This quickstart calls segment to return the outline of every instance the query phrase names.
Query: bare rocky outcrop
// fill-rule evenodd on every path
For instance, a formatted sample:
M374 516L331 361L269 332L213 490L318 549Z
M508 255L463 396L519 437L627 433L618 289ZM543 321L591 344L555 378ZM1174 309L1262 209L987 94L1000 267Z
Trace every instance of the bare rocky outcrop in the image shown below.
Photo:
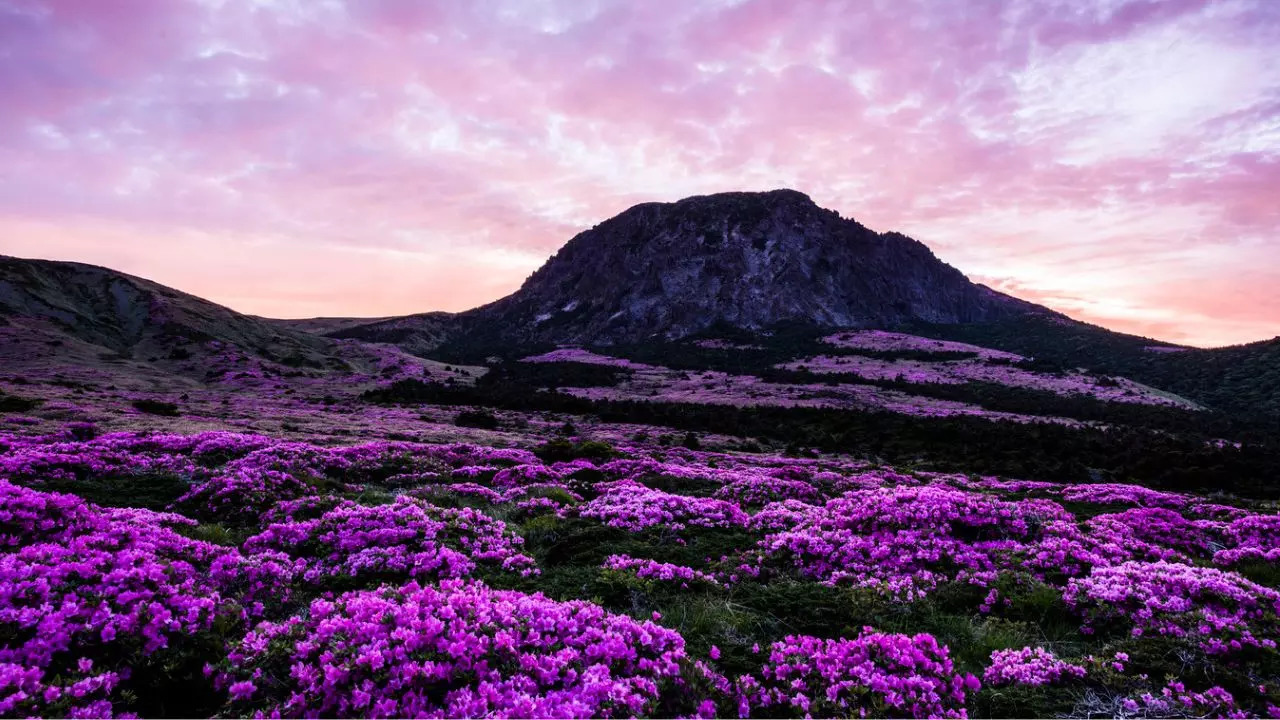
M736 192L694 197L677 202L640 204L574 237L514 294L461 316L463 331L527 341L596 344L612 344L684 337L717 325L760 331L786 323L833 327L888 327L912 320L948 324L982 322L1046 310L970 282L962 273L936 258L926 246L899 233L878 233L815 204L809 197L792 189L767 192Z

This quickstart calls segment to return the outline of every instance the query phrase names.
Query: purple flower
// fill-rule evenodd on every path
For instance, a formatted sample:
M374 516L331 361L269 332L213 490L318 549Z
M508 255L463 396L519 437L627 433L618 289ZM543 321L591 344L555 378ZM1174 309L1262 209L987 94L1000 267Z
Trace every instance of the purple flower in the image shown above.
M238 701L248 700L253 696L257 689L253 682L246 680L232 683L229 688L229 692L232 699Z

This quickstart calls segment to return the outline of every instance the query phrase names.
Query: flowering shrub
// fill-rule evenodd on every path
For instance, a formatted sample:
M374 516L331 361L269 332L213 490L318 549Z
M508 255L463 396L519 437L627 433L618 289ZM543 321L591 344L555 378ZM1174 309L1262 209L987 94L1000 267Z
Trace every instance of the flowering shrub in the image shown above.
M1179 509L1188 505L1191 500L1188 496L1154 490L1136 485L1109 483L1068 486L1062 490L1063 500L1101 504L1126 504L1144 507L1163 507L1173 509Z
M1119 513L1102 515L1090 519L1087 524L1091 535L1103 543L1109 543L1129 557L1136 559L1153 560L1188 561L1193 558L1208 557L1221 534L1220 524L1212 521L1191 521L1176 511L1164 508L1133 508Z
M828 502L822 509L809 512L798 510L802 523L765 537L758 545L766 562L830 584L845 583L872 588L911 601L945 581L967 581L985 585L995 577L999 564L1023 547L1019 542L1035 535L1042 518L1071 517L1056 504L1033 501L1013 503L982 494L929 486L854 491Z
M1152 563L1132 562L1097 568L1086 578L1069 580L1064 593L1064 601L1085 617L1087 630L1113 623L1128 628L1134 637L1150 632L1173 637L1193 637L1210 654L1227 654L1247 646L1275 648L1277 631L1276 613L1280 610L1280 592L1256 584L1232 572L1161 561Z
M822 512L821 508L795 500L787 500L780 502L774 502L770 503L750 517L748 527L753 530L762 531L773 531L790 529L809 519L813 514Z
M561 475L550 468L539 464L523 464L501 470L494 475L492 482L496 488L511 488L538 483L555 482L561 480Z
M0 435L0 470L22 485L0 480L0 715L468 714L659 715L935 715L998 714L1031 697L1035 714L1146 716L1264 713L1280 702L1276 566L1280 561L1280 518L1269 503L1226 497L1224 503L1120 484L1075 486L917 470L903 472L830 456L796 458L645 445L634 427L592 426L591 433L623 453L593 460L538 450L378 441L335 447L234 433L108 433L70 443L65 427L48 425L50 435ZM898 630L944 620L951 649L926 636L880 635L825 640L874 616ZM1080 634L1056 626L1051 637L1073 653L1069 663L1034 645L1038 619L1068 611L1080 617ZM95 501L163 507L182 491L181 515L126 507L106 509L74 496L36 490L46 479ZM949 657L982 663L985 686L1004 689L972 695L977 682L956 671ZM477 580L563 597L595 597L602 607L489 589ZM175 490L158 503L141 471L169 472ZM387 408L387 421L421 422L417 409ZM1056 501L1094 504L1078 519ZM676 629L706 658L688 658ZM444 628L420 640L417 627ZM1007 638L1017 649L990 651ZM653 623L610 615L624 611Z
M302 579L310 583L362 584L371 582L463 577L471 574L479 562L526 575L537 572L532 559L518 551L524 539L508 532L505 524L471 508L440 508L403 495L394 504L372 507L354 505L337 507L316 519L275 524L245 541L244 548L249 553L276 551L296 558Z
M633 484L618 486L580 507L577 512L583 517L597 519L612 527L636 531L658 526L677 531L690 527L739 527L746 524L748 517L736 504L712 498L701 498L672 494Z
M1235 699L1228 691L1216 686L1202 692L1188 691L1183 683L1174 681L1162 689L1159 695L1145 693L1135 697L1121 699L1114 711L1115 716L1123 718L1134 717L1164 718L1249 717L1247 713L1236 709Z
M653 580L677 585L683 589L688 589L690 585L717 586L721 585L714 576L689 567L632 557L625 555L610 555L602 565L602 569L629 572L633 572L636 577L642 580Z
M1269 548L1280 547L1280 513L1270 515L1249 515L1232 521L1224 530L1225 535L1231 539L1236 545L1254 545Z
M117 435L101 437L89 442L62 442L19 446L15 451L0 456L0 477L18 483L37 486L50 481L81 481L91 478L160 474L191 476L198 471L189 458L170 454L157 454L137 452Z
M302 521L317 518L338 507L350 507L356 505L350 501L333 495L310 495L298 498L280 501L260 516L259 523L266 525Z
M967 692L979 690L981 684L975 676L956 673L947 649L931 635L879 634L867 629L856 639L821 639L809 636L789 636L771 646L767 660L757 676L745 676L739 680L741 714L753 709L775 717L784 713L819 717L848 716L862 710L889 717L966 717L964 705Z
M0 556L0 671L0 706L5 714L108 716L119 713L124 690L135 679L168 671L177 665L178 651L199 636L216 648L221 640L212 632L217 624L231 625L264 611L263 598L279 603L288 599L289 568L271 557L248 561L232 549L194 541L177 534L166 525L191 523L185 518L135 509L101 510L63 496L3 486L4 506L18 527L30 543ZM56 524L60 532L47 532Z
M1070 514L1053 502L1031 500L1019 502L1003 500L990 495L935 486L881 488L850 492L828 503L825 523L835 527L869 533L879 530L914 529L945 533L968 539L1028 538L1036 524L1054 519L1071 519Z
M462 482L450 485L432 486L414 489L407 492L407 496L421 499L431 503L441 503L450 498L457 500L463 498L471 498L489 504L500 504L503 500L502 495L496 491L480 484L469 482Z
M40 492L0 481L0 547L7 549L30 544L64 539L79 525L90 519L94 515L86 503L74 495Z
M790 480L771 477L748 477L733 482L716 491L714 497L744 505L765 505L771 502L793 500L804 502L815 502L821 500L821 495L817 489L807 482L800 480Z
M1062 661L1043 648L1025 647L1019 650L1010 649L993 651L991 655L991 665L984 670L983 680L988 686L1017 685L1037 686L1054 684L1068 678L1083 678L1086 673L1085 668Z
M64 545L42 544L25 547L16 553L0 556L0 624L40 631L21 645L0 650L0 660L27 662L41 666L49 664L55 655L87 643L121 640L139 644L145 655L166 647L171 633L189 633L208 627L224 602L214 587L201 581L189 563L164 557L151 547L115 547L117 538L89 532ZM45 615L46 608L58 608L53 614Z
M282 471L243 468L236 472L217 476L193 488L176 501L175 507L196 518L238 524L255 524L260 516L280 501L294 499L317 494L315 485Z
M307 613L285 622L259 624L229 656L218 681L229 689L235 713L364 717L595 717L635 716L653 712L662 686L675 682L686 659L683 639L673 630L609 613L587 602L554 602L543 596L492 590L480 584L446 581L438 587L416 585L348 593L331 602L317 599Z
M1243 561L1252 560L1270 563L1280 563L1280 515L1247 515L1231 521L1224 529L1223 533L1233 546L1217 551L1213 556L1214 563L1224 565L1234 565Z
M517 502L512 515L517 518L526 518L557 513L564 505L552 498L539 496Z

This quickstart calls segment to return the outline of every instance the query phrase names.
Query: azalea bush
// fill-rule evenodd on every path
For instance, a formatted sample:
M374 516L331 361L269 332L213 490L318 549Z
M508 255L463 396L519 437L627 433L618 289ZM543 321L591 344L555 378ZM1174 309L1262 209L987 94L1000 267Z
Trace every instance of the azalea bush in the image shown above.
M412 579L456 578L469 576L479 563L527 575L537 572L534 560L519 551L524 539L510 532L504 523L471 508L441 508L415 498L401 497L391 504L372 507L350 504L338 506L313 519L273 524L244 542L246 553L279 552L296 559L301 579L318 587L356 586Z
M867 628L856 638L824 639L808 636L789 636L771 645L758 674L739 678L741 714L756 713L762 716L848 716L864 710L880 717L964 717L966 695L982 687L976 676L957 672L946 649L932 635L881 634Z
M882 467L849 458L728 453L641 442L630 429L611 439L608 454L400 441L325 445L239 433L115 433L0 436L0 715L676 716L687 717L1053 715L1161 716L1264 715L1280 707L1280 571L1280 522L1273 506L1225 496L1209 499L1114 483L1074 487L1037 480ZM167 512L135 507L154 500L146 477L163 471L185 485ZM98 501L109 480L112 506Z
M453 717L631 717L655 712L661 693L677 684L688 659L681 635L651 622L611 614L588 602L555 602L541 595L492 590L481 584L452 580L435 587L411 583L403 587L348 593L332 601L316 600L304 615L287 621L262 623L251 631L222 664L215 681L230 692L230 709L237 714L263 713L290 716Z

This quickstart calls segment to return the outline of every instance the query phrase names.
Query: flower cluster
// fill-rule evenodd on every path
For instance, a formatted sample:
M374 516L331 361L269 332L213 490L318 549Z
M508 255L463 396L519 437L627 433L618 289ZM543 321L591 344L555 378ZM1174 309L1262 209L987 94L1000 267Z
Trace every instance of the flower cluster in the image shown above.
M1212 547L1218 544L1221 534L1221 524L1213 521L1189 520L1177 511L1165 508L1133 508L1119 513L1101 515L1088 520L1089 534L1105 543L1109 543L1132 559L1181 561L1210 556Z
M607 570L633 572L636 577L643 580L653 580L677 585L683 589L688 589L690 585L719 586L719 581L712 575L689 567L623 555L610 555L600 567Z
M1069 678L1083 678L1087 672L1084 667L1065 662L1055 657L1053 653L1041 647L1025 647L1019 650L1011 649L993 651L990 658L991 663L984 671L983 680L988 686L1019 685L1037 686L1054 684Z
M661 685L676 681L687 659L681 635L652 623L610 614L585 601L554 602L541 595L492 590L482 584L445 581L438 587L416 585L348 593L333 601L315 600L307 613L285 622L259 624L230 655L218 681L231 692L235 712L309 716L448 717L594 717L637 716L653 712Z
M1280 563L1280 515L1247 515L1231 521L1223 530L1224 535L1232 545L1215 553L1213 559L1215 563L1229 566L1248 560L1270 563Z
M246 525L255 523L262 514L280 501L300 498L318 493L315 485L292 474L276 470L240 468L233 472L219 475L193 488L177 500L175 506L193 517Z
M1202 692L1188 691L1183 683L1174 681L1165 686L1158 695L1144 693L1135 697L1121 699L1114 711L1115 716L1123 718L1135 717L1152 718L1192 718L1215 717L1242 718L1250 716L1236 708L1235 698L1227 690L1216 686Z
M537 572L533 560L519 551L524 539L509 532L504 524L472 508L441 508L404 495L389 505L370 507L355 505L339 506L314 519L274 524L246 541L243 548L250 553L273 551L293 557L302 579L310 583L363 585L374 582L463 577L471 574L479 562L526 575Z
M131 677L152 663L161 668L173 660L175 642L208 633L221 621L231 624L262 611L261 599L288 600L289 568L277 565L271 557L249 562L233 549L193 541L175 532L169 525L190 523L185 518L135 509L103 510L65 496L38 492L0 482L0 514L8 517L6 532L20 546L0 556L0 635L6 639L0 650L0 696L4 714L109 716L120 712L121 694Z
M1135 637L1151 632L1172 637L1193 637L1211 654L1233 653L1247 646L1275 648L1278 631L1275 614L1280 611L1280 592L1254 583L1233 572L1161 561L1151 563L1132 561L1116 565L1096 568L1088 577L1068 581L1063 597L1067 604L1083 616L1088 630L1115 624L1127 629Z
M786 500L781 502L773 502L766 505L752 516L748 522L748 527L753 530L766 532L788 530L796 527L823 512L823 508L794 500Z
M979 690L980 682L972 675L956 673L948 651L932 635L879 634L867 628L857 639L824 639L808 636L790 636L773 644L758 677L748 676L739 679L741 713L756 709L772 716L798 711L806 716L850 716L861 708L880 708L890 716L917 717L966 717L964 706L967 692Z
M770 503L791 500L811 503L822 500L821 494L811 483L801 480L784 479L768 476L759 476L738 479L716 491L714 497L744 505L766 505Z
M705 527L739 527L746 524L748 517L737 504L718 499L691 497L654 490L634 483L617 486L576 509L581 517L597 519L612 527L638 531L657 526L676 531L692 526Z
M1193 500L1188 496L1160 491L1135 485L1115 483L1099 483L1068 486L1061 491L1062 498L1067 501L1103 504L1122 504L1146 507L1161 507L1173 509L1180 509L1185 507Z
M57 542L67 537L74 527L92 519L93 513L84 501L73 495L38 492L0 480L0 546L7 549L42 542Z
M814 511L795 508L800 524L765 537L758 545L766 562L832 584L846 582L878 590L911 601L943 581L958 580L985 583L994 577L999 564L1037 535L1042 522L1071 517L1058 505L1045 501L1008 502L988 495L932 486L909 486L849 492Z

